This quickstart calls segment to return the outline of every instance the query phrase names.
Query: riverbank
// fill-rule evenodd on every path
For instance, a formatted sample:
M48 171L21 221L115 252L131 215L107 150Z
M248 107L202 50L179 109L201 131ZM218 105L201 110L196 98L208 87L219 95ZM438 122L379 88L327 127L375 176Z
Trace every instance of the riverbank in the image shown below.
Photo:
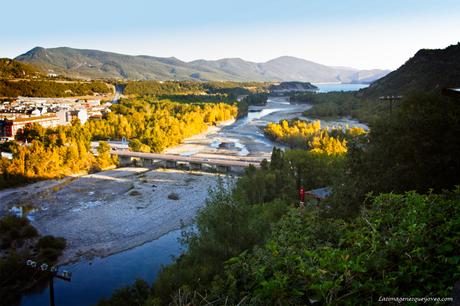
M158 238L180 227L191 223L199 208L204 205L209 189L215 186L218 174L162 169L152 170L145 168L119 168L92 174L80 174L59 179L41 181L24 186L0 191L0 216L10 213L26 216L42 235L50 235L64 237L67 241L67 247L60 260L60 264L96 257L103 257L133 248ZM210 127L204 132L186 139L183 144L165 150L170 154L181 154L205 139L203 146L208 146L207 137L219 132L225 127L233 125L236 120L232 119Z
M310 105L300 104L298 105L290 104L286 97L270 97L265 106L250 106L250 110L246 117L240 118L231 123L227 122L218 126L209 128L206 132L187 139L180 145L175 147L166 149L164 153L199 157L202 158L212 158L260 162L264 158L269 159L273 148L276 145L264 136L261 129L270 122L277 122L282 119L300 116L303 112L311 107Z
M15 192L1 198L2 210L8 210L14 207L28 207L28 215L32 223L42 235L62 236L67 240L67 248L60 260L60 264L97 256L106 256L138 246L158 238L171 231L180 228L181 224L190 224L200 207L204 205L209 188L216 186L217 174L164 169L151 170L146 168L120 168L113 170L105 171L68 180L63 184L50 183L46 186L41 186L32 192Z

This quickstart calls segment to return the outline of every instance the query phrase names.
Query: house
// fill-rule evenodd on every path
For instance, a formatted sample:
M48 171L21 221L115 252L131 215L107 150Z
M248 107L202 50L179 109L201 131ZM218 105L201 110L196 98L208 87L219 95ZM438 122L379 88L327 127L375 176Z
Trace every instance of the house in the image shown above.
M49 128L58 126L60 122L58 117L54 114L49 114L49 115L30 117L11 119L6 119L0 120L0 138L5 139L14 139L18 131L22 129L28 125L31 125L35 123L39 124L45 128Z

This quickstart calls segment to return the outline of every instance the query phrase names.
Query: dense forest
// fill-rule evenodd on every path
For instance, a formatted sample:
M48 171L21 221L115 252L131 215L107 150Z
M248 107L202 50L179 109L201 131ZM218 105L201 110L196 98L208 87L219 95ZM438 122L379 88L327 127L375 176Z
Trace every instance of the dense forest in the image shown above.
M366 133L364 129L355 127L333 128L321 128L321 124L320 121L309 122L301 120L295 120L291 121L283 120L278 123L269 123L264 130L265 134L274 141L287 144L292 148L301 148L306 149L312 152L323 153L330 155L337 154L343 154L347 152L347 143L356 139L356 137L364 135Z
M262 162L260 169L248 168L244 176L234 182L222 182L211 192L206 205L196 218L197 231L185 232L183 241L189 249L172 265L164 268L153 285L138 280L133 286L118 290L110 299L101 301L99 305L125 305L134 301L139 305L207 305L212 304L243 305L340 305L376 304L381 296L426 297L451 297L454 284L460 279L460 260L457 250L460 243L460 193L458 185L460 181L460 142L460 105L458 100L432 94L418 94L405 97L390 118L388 114L375 121L370 132L348 143L347 154L331 154L301 150L273 150L271 162ZM306 190L329 186L333 194L323 202L309 197L304 208L298 206L298 189L302 185Z
M57 178L76 173L97 171L114 164L116 161L111 158L108 150L104 144L100 145L101 149L106 148L97 157L92 154L90 146L91 135L86 127L81 126L78 121L74 121L72 125L46 129L37 124L28 126L15 137L22 142L27 141L28 145L22 145L18 142L12 141L1 144L1 151L13 153L13 159L4 158L0 159L0 188L10 187L20 184L46 179Z
M234 104L236 100L234 97L224 94L217 93L215 94L163 94L158 96L158 100L168 100L176 102L189 103L225 103Z
M185 103L225 103L239 106L237 117L244 116L248 111L249 105L262 105L266 103L269 83L257 82L203 82L181 81L167 81L163 82L157 81L131 81L126 84L124 94L129 96L146 97L162 100L166 100ZM245 96L241 101L237 102L239 96Z
M239 95L247 95L253 93L262 92L267 90L269 83L253 82L205 82L183 81L131 81L127 83L124 93L126 95L153 96L158 97L162 95L194 95L221 94L226 95L234 99Z
M304 115L312 118L333 119L347 117L355 118L362 122L371 123L389 111L389 107L388 103L380 101L377 99L366 99L357 97L356 93L338 92L330 92L328 93L297 93L290 95L290 101L293 103L308 103L313 105L313 107L305 112Z
M222 103L197 103L191 104L179 103L168 101L158 101L152 98L142 98L138 99L122 99L120 103L112 106L112 112L103 120L88 121L87 127L93 139L99 140L127 138L136 144L142 144L142 151L161 152L167 147L179 144L183 139L202 132L206 130L209 125L214 125L221 121L229 120L236 117L238 111L236 106Z
M249 105L262 106L266 105L268 98L268 94L266 93L253 93L255 94L250 94L246 96L242 99L242 102L247 104Z
M124 92L125 96L126 95L153 96L177 94L198 94L203 91L203 88L199 82L183 81L180 82L176 81L167 81L163 82L159 81L131 81L127 83Z
M105 83L100 81L84 82L60 82L40 80L0 80L0 97L16 97L20 96L33 97L65 97L82 96L98 94L106 94L111 92L111 90Z

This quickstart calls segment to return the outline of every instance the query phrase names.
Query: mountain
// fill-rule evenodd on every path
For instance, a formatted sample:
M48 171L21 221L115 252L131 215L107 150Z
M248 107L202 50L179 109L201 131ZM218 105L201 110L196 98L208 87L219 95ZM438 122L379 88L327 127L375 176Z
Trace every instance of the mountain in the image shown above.
M441 89L445 87L460 87L460 42L456 45L452 45L444 49L424 49L420 50L401 67L373 83L369 87L362 91L362 95L372 97L387 95L403 95L413 91L428 91Z
M39 76L41 73L35 68L30 65L14 60L6 58L0 58L0 79L21 78L28 78L34 76Z
M133 56L101 51L76 49L65 47L44 49L46 48L37 47L17 57L16 60L34 65L42 70L71 77L82 78L116 78L136 80L144 79L167 80L203 80L256 81L288 81L321 82L369 82L389 72L385 70L359 70L351 68L330 67L298 58L285 56L274 59L264 63L256 63L237 58L229 58L211 61L205 60L197 60L189 62L185 62L173 57L169 58L146 56Z

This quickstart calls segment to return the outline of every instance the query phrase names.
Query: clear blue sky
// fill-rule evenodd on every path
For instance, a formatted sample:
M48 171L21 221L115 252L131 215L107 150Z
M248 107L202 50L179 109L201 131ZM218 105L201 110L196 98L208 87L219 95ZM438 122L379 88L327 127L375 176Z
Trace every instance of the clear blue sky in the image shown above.
M82 0L77 1L35 0L16 1L6 0L1 3L0 34L0 57L14 57L36 46L48 48L62 46L110 51L135 55L173 56L186 61L202 58L209 59L236 57L259 62L286 55L299 57L328 65L350 66L360 68L396 68L402 64L420 48L442 48L460 41L460 0L230 0L132 0L128 1Z

